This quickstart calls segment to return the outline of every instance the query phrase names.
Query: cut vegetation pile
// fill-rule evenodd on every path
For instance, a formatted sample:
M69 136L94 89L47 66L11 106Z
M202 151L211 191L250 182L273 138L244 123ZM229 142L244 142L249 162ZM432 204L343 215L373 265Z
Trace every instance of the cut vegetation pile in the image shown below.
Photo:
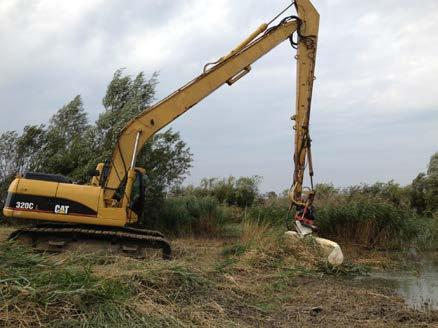
M69 253L55 255L34 253L31 249L8 242L0 243L0 326L13 327L180 327L200 326L205 327L307 327L345 326L356 324L366 327L396 327L403 325L438 323L438 317L435 313L424 314L406 309L401 300L393 296L387 291L366 289L352 285L338 274L360 273L363 267L349 264L334 272L323 263L317 247L311 240L294 242L284 239L282 232L267 225L246 221L241 226L241 237L233 241L213 239L178 239L173 241L175 260L165 261L158 258L143 260L101 254Z

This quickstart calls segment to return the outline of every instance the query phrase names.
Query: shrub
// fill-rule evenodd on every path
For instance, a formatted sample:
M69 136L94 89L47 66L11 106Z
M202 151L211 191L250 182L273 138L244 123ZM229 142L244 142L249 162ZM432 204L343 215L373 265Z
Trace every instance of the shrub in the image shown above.
M400 246L404 243L415 240L424 228L424 219L418 217L410 210L396 206L379 198L369 197L356 197L358 198L343 202L329 204L319 209L317 215L321 234L335 239L357 243L365 246L391 248Z
M315 204L317 223L320 229L320 236L343 242L349 242L359 244L367 247L392 248L408 247L412 246L430 249L438 246L438 218L431 218L419 216L407 205L405 189L391 182L386 184L375 184L371 186L364 185L352 187L343 190L337 189L330 185L316 185L317 195ZM294 213L288 213L288 199L284 197L280 198L264 198L260 204L248 209L246 218L258 222L267 222L277 226L284 225L286 220L291 220Z
M247 217L254 220L261 222L269 222L276 225L285 225L286 219L290 219L290 214L288 210L288 205L284 204L280 204L279 202L275 202L267 205L261 205L252 207L248 209L248 213Z
M200 185L196 187L192 186L174 188L171 193L175 196L191 196L204 197L209 196L213 197L221 204L226 204L230 206L236 205L242 208L251 207L259 194L258 187L262 178L258 176L244 177L240 177L237 179L232 176L229 177L220 179L218 178L203 178Z
M210 234L212 235L221 232L224 225L228 220L228 213L224 208L220 207L216 199L212 197L180 196L166 199L159 214L160 220L155 228L169 232L176 235L187 234L205 235Z
M337 193L341 194L351 199L355 199L358 197L368 197L377 198L381 200L389 202L397 206L401 206L405 208L410 208L410 189L407 187L402 187L397 183L391 180L385 183L381 182L377 182L371 185L365 184L351 186L344 189Z

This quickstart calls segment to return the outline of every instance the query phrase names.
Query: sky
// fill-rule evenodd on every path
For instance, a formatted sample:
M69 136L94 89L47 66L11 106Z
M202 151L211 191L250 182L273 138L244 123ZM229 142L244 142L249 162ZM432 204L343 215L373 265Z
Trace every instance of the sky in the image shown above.
M55 112L80 93L91 122L103 111L102 99L115 70L124 67L126 75L145 72L146 76L159 72L156 100L163 98L201 73L203 65L224 55L262 23L268 21L291 2L284 0L183 0L179 1L163 0L82 0L70 1L48 0L0 0L0 7L0 133L9 130L21 131L25 125L46 123ZM316 182L332 183L337 186L393 180L403 185L410 183L417 174L426 170L430 156L438 150L438 42L438 0L387 0L373 1L344 0L313 0L321 16L311 121L311 129ZM263 177L261 191L281 191L289 187L292 181L293 132L290 117L295 109L295 52L285 41L252 66L253 71L231 87L225 85L171 124L189 146L194 156L193 168L186 182L197 184L202 177L241 176L258 175Z

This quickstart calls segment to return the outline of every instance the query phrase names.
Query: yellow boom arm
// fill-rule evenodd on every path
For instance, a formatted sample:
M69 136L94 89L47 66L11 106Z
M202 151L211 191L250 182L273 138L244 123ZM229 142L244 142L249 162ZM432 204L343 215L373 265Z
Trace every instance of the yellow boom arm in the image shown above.
M130 168L135 167L135 159L138 153L151 136L177 118L225 83L231 85L250 71L250 65L287 39L292 38L292 34L296 31L298 32L297 44L297 86L295 158L296 169L294 176L294 181L301 186L295 188L296 192L301 192L301 188L306 156L306 141L314 76L315 59L319 21L319 15L309 0L295 0L295 6L299 17L292 16L282 20L280 24L268 29L268 24L263 24L234 50L211 65L206 65L202 74L161 101L146 110L130 121L120 133L106 177L104 198L108 200L112 199L115 191L127 175Z
M292 119L296 121L294 126L295 134L294 172L292 189L290 195L293 204L299 204L302 202L301 198L304 175L307 160L312 190L313 188L313 172L311 150L311 142L309 128L310 113L313 87L316 54L319 23L319 17L315 11L311 20L304 21L305 29L297 48L297 71L296 104L296 112ZM311 11L299 0L297 11L305 11L308 16Z

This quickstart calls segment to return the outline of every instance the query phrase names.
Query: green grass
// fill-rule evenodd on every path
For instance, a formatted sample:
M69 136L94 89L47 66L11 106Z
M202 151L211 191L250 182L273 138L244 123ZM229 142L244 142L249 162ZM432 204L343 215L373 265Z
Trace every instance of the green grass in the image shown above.
M222 233L224 226L229 220L229 213L226 207L220 206L215 198L211 197L180 196L170 198L166 200L160 212L160 219L157 228L177 236L184 235L197 235L212 236Z
M179 313L181 307L185 309L205 303L216 293L213 281L202 272L187 268L183 263L176 261L169 262L160 260L138 261L133 259L127 260L128 265L119 265L117 261L124 260L111 255L70 253L61 257L33 252L31 248L4 241L0 246L0 321L0 326L87 327L186 327L191 318L185 313ZM121 272L109 275L95 273L96 268L113 267ZM152 309L162 306L165 312L156 312ZM142 310L141 306L146 301L147 311ZM184 321L174 315L186 316ZM167 313L166 306L171 309Z
M397 204L382 197L372 196L361 194L348 194L334 193L329 195L321 195L316 204L316 225L320 228L319 235L323 237L341 242L354 243L365 247L385 249L401 249L413 247L424 250L438 248L438 217L423 217L416 214L414 210L402 204ZM287 212L287 203L283 198L248 209L246 219L258 222L265 222L284 229L286 220L291 220L292 214Z
M369 275L371 268L365 265L359 265L348 262L343 263L341 266L334 267L325 261L320 261L318 264L319 272L327 275L344 276L348 277L363 276Z
M132 287L124 282L112 279L103 279L92 274L91 266L83 263L76 264L60 262L51 257L33 253L27 247L17 245L11 242L0 243L0 289L2 301L2 312L8 314L10 322L33 322L35 316L40 320L42 325L50 325L60 327L92 326L97 327L108 325L129 326L134 326L143 320L127 302L134 292ZM126 324L133 318L132 325Z
M239 256L245 253L248 248L248 245L237 243L237 244L225 246L222 251L221 254L224 256L231 256L229 255Z
M438 221L431 218L418 217L412 210L375 198L359 198L344 202L328 204L318 209L318 223L321 235L340 241L351 242L365 246L392 249L404 248L413 246L421 248L432 248L438 239L437 226Z
M286 219L290 219L292 217L288 211L288 206L287 202L273 202L262 206L254 206L248 210L248 218L251 218L260 222L269 222L276 225L280 225L285 226Z

